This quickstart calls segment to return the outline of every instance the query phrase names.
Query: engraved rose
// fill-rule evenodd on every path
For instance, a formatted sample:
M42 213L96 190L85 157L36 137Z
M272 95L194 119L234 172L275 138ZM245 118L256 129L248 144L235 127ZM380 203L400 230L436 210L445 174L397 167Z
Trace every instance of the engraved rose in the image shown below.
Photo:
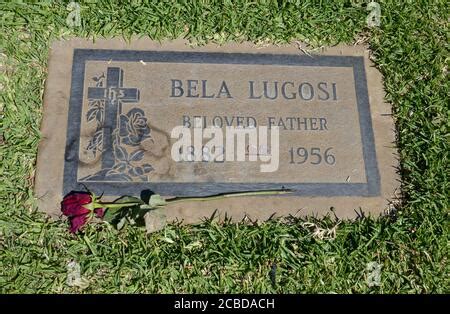
M119 135L121 138L121 142L127 145L134 146L138 145L147 138L150 138L150 128L148 127L147 120L143 111L143 110L136 108L132 108L126 115L122 114L120 116Z

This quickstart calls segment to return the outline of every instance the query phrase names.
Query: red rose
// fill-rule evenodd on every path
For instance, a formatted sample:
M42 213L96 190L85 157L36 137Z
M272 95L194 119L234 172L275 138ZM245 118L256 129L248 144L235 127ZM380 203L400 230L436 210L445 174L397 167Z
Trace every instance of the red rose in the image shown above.
M63 214L69 218L70 224L70 232L75 233L83 227L92 217L93 212L97 217L102 218L105 212L105 208L95 208L96 204L91 193L85 192L71 192L65 196L61 204L61 209Z

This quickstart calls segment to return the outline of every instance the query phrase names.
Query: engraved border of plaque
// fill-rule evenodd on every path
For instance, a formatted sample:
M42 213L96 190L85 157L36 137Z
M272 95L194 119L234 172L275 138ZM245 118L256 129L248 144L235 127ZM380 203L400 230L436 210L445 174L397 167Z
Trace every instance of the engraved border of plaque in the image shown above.
M353 71L363 153L363 158L367 182L363 183L236 183L218 182L116 182L81 182L94 193L114 196L127 194L134 195L139 191L149 189L156 193L163 195L190 196L204 196L225 193L279 189L289 189L294 192L289 195L304 196L329 197L338 196L380 196L380 179L376 156L366 77L364 66L364 56L340 56L279 54L202 52L126 50L96 49L74 49L68 117L68 122L64 162L63 194L67 194L72 190L81 189L77 177L80 134L85 72L86 61L107 61L178 63L235 64L301 66L352 67Z

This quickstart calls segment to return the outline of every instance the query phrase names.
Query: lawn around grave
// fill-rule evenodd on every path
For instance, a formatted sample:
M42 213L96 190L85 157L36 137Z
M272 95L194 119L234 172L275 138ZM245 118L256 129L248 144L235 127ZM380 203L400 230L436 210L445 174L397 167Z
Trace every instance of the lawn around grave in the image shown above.
M449 165L448 54L448 10L445 1L377 1L381 7L380 27L368 28L366 4L361 1L271 1L251 2L242 0L221 2L177 1L171 3L132 1L128 6L116 1L103 1L97 5L80 1L80 27L66 21L75 8L66 3L52 2L33 4L6 2L0 5L0 292L5 293L261 293L448 293L448 251ZM119 231L106 223L88 224L82 234L72 235L67 230L67 221L52 220L36 210L36 197L33 193L37 148L40 138L44 86L47 75L48 48L52 40L76 37L134 36L150 36L154 40L185 38L197 44L248 40L263 45L269 43L303 42L299 49L312 53L318 48L342 44L368 44L372 52L371 58L383 75L387 101L392 103L401 163L402 197L391 211L380 218L359 216L356 221L337 221L332 213L324 218L290 219L287 223L275 220L260 224L207 221L199 225L182 226L175 223L158 232L147 235L145 230L128 226Z

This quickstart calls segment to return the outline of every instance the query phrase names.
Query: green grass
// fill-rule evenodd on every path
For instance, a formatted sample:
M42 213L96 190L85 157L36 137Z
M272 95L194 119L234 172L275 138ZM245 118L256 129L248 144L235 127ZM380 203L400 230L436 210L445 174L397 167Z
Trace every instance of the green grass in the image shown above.
M41 4L23 4L18 1L0 3L0 107L0 293L112 292L208 292L437 293L449 292L448 233L449 181L448 35L448 11L445 1L381 1L382 16L380 28L367 29L365 19L368 13L360 1L285 1L180 1L168 3L154 1L146 5L137 1L127 7L108 1L97 1L97 5L81 2L82 27L72 29L66 25L67 5L46 1ZM395 212L380 219L362 218L355 222L336 222L333 218L299 220L286 224L274 221L259 225L207 222L197 226L172 225L158 233L147 235L140 229L129 227L119 233L106 224L90 225L83 236L71 236L64 221L51 221L36 211L32 189L42 109L42 101L49 41L61 37L122 35L128 37L134 33L156 39L184 37L196 42L240 40L263 41L280 43L295 40L307 41L312 47L367 41L373 52L373 58L385 78L387 98L393 105L398 134L404 200ZM72 259L80 264L82 275L90 285L83 289L66 285L67 265ZM366 265L373 261L382 265L380 286L368 287ZM336 234L320 238L313 231L334 228ZM275 283L271 281L270 271L276 262Z

